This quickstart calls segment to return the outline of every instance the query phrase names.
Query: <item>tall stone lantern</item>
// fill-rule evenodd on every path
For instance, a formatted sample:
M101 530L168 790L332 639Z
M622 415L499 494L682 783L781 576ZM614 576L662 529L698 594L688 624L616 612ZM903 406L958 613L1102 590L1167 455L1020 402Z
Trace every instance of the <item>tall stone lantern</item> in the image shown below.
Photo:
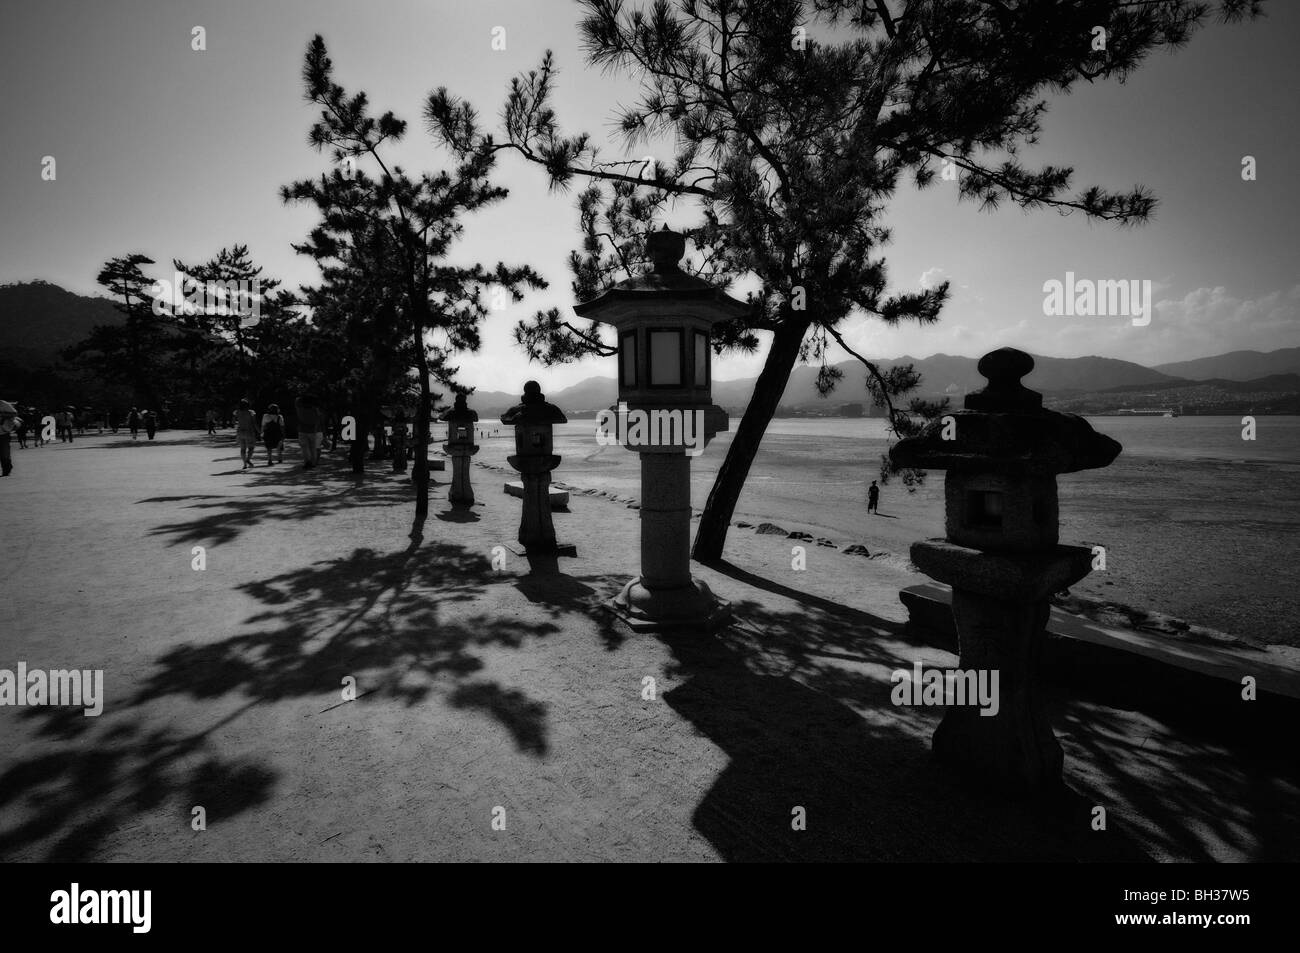
M1032 356L1004 347L984 355L977 366L988 386L965 397L965 408L929 424L920 435L899 441L889 455L900 466L945 470L945 538L915 542L910 559L923 573L952 587L952 608L963 672L998 672L999 700L993 716L973 705L949 706L932 740L936 756L1003 790L1029 792L1053 790L1062 783L1063 754L1040 698L1039 667L1052 594L1080 581L1091 570L1092 550L1058 543L1057 474L1108 466L1123 449L1117 441L1097 433L1083 417L1043 410L1041 394L1025 388L1019 380L1034 368Z
M653 266L648 273L622 281L596 298L573 307L577 315L615 327L618 343L618 406L603 414L597 437L641 454L641 571L614 600L614 609L636 629L687 626L711 627L725 622L727 607L690 573L691 502L690 497L690 462L718 432L728 430L728 415L711 401L711 332L713 324L747 315L751 307L678 266L685 250L685 236L665 228L647 235L647 250Z
M546 401L537 381L526 381L520 403L501 415L501 422L515 427L516 453L507 458L510 465L521 474L523 489L521 523L518 539L529 555L574 555L574 547L558 545L555 535L549 493L551 472L559 465L561 458L553 453L553 424L568 422L560 408Z
M449 502L455 506L473 506L475 499L470 480L469 468L470 458L480 450L474 441L475 425L478 419L478 413L468 408L466 395L457 393L452 407L439 416L439 420L448 423L448 438L442 449L452 458L452 482L448 497Z

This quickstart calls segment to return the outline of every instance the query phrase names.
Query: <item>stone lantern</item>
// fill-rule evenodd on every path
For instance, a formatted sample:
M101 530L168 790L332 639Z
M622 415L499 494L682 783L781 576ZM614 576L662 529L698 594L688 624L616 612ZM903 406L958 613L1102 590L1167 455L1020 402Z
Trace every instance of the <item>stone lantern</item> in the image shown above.
M558 466L561 458L553 454L553 424L568 422L560 408L546 401L537 381L527 381L520 403L501 415L502 423L515 426L516 454L508 457L509 464L521 474L523 487L521 524L518 538L528 554L575 554L574 547L557 545L552 518L549 492L551 472Z
M984 355L977 367L989 384L965 398L965 409L930 423L919 435L899 441L890 452L891 461L900 466L945 470L945 539L924 540L911 546L911 560L923 573L952 587L952 607L963 673L998 673L999 696L995 715L970 705L949 706L932 740L936 756L1006 791L1047 791L1061 785L1063 757L1039 695L1038 672L1052 594L1080 581L1091 569L1092 549L1058 544L1057 474L1108 466L1122 450L1119 442L1098 433L1080 416L1043 410L1041 395L1024 387L1019 380L1033 369L1033 358L1017 349L1003 348Z
M475 425L478 419L478 413L468 408L465 394L457 394L452 408L444 412L439 418L448 424L448 438L442 449L452 458L452 482L448 497L449 502L456 506L473 506L475 499L470 481L469 468L470 458L480 450L474 441Z
M614 609L638 630L670 626L714 626L726 620L726 606L690 574L690 462L718 432L728 429L727 413L711 402L711 325L747 315L751 307L678 267L685 250L685 237L665 228L647 235L647 250L653 264L649 273L622 281L596 298L573 307L577 315L615 327L618 344L618 406L602 413L597 438L603 443L616 443L641 455L641 571L614 600Z

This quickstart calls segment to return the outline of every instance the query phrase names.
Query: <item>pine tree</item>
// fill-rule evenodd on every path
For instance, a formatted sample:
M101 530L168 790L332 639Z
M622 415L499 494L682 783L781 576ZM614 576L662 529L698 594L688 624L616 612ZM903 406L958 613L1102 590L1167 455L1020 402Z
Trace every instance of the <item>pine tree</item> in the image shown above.
M824 360L832 341L862 363L873 398L886 409L895 433L904 436L941 407L914 402L905 409L894 404L919 383L910 366L884 372L845 342L840 327L850 314L869 314L889 325L936 322L949 286L890 293L882 249L891 237L881 218L901 180L924 187L946 173L956 178L958 196L991 209L1006 201L1028 209L1048 208L1124 225L1146 221L1156 200L1141 186L1117 194L1094 186L1071 192L1071 168L1025 168L1017 151L1038 140L1047 92L1065 92L1080 80L1124 79L1150 51L1180 45L1211 16L1211 4L1176 0L670 0L636 5L619 0L579 0L587 13L580 26L589 64L641 79L641 98L618 117L632 158L604 162L587 134L564 135L551 104L556 69L549 51L537 69L513 80L505 103L503 142L479 132L471 109L441 88L430 95L424 113L431 128L462 154L509 149L544 168L553 186L567 187L578 177L591 183L578 197L584 244L572 257L575 295L586 298L639 262L643 235L671 205L695 214L696 269L725 282L755 277L761 285L748 318L720 331L718 348L755 349L759 330L771 335L764 367L712 488L694 545L695 559L720 559L733 509L792 370L800 359L819 361L821 392L832 389L839 373ZM609 351L595 326L577 326L552 310L517 328L517 337L533 357L548 363ZM676 141L675 157L661 163L631 151L663 135ZM1257 1L1221 0L1215 9L1225 21L1258 14Z
M545 288L545 281L528 266L458 267L446 263L445 257L462 230L462 217L504 199L508 193L488 180L497 156L489 147L461 151L454 170L413 176L385 160L385 145L403 138L407 124L389 112L373 117L364 91L350 96L333 79L333 65L319 34L309 43L303 73L308 101L322 108L308 140L316 150L329 150L335 166L318 180L303 180L281 190L285 201L310 201L318 207L323 220L303 249L324 263L338 262L337 252L381 228L395 253L391 262L400 292L399 313L411 336L419 393L416 417L416 457L413 476L417 489L416 518L427 516L429 502L427 451L433 399L431 379L453 387L456 368L450 362L457 352L479 349L479 325L488 313L484 298L490 285L509 293L515 302L522 300L524 288ZM361 162L372 164L377 174L367 173Z
M168 327L169 317L156 313L152 291L158 284L143 273L142 266L155 264L154 260L143 254L136 253L110 259L97 275L97 281L112 293L115 307L125 316L122 324L96 326L86 340L66 350L66 356L88 370L101 382L121 383L130 388L136 406L159 408L172 389L168 366L171 354L178 343Z

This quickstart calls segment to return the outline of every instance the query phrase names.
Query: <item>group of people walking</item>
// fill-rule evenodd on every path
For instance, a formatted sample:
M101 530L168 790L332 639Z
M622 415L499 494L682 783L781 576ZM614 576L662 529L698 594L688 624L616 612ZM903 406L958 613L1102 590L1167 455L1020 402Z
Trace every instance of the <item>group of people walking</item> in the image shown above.
M138 439L140 428L144 428L148 440L152 441L155 437L158 425L157 415L151 410L146 409L142 412L133 406L127 414L127 426L130 432L132 440Z
M117 434L120 420L129 431L132 440L138 440L142 429L149 440L154 440L159 424L159 415L152 410L133 407L122 417L112 412L96 416L88 413L83 416L70 406L51 415L42 415L33 407L19 408L0 400L0 468L6 477L12 470L12 450L14 441L21 448L27 448L29 436L37 447L56 438L61 442L73 442L75 432L85 433L85 426L106 425ZM248 399L242 399L228 419L224 420L213 410L208 410L203 418L209 435L216 435L217 427L229 421L234 426L243 469L253 468L259 444L265 451L266 466L283 463L287 424L278 404L271 403L259 414ZM304 469L314 469L329 446L333 421L317 398L310 393L299 396L293 403L298 442L302 452ZM405 410L398 408L393 415L375 428L374 456L391 459L393 472L407 472L415 442ZM53 424L52 434L48 425L51 417Z
M95 428L99 434L103 433L106 425L115 434L120 430L115 412L97 413L88 407L80 411L71 404L51 414L42 414L35 406L17 407L11 402L0 400L0 475L7 476L12 472L14 443L20 449L26 449L30 446L38 448L52 442L73 443L76 435L84 436L90 428ZM142 411L132 406L124 419L133 440L138 439L140 431L144 430L148 440L154 440L159 424L159 415L150 409Z
M260 416L253 408L250 399L241 399L233 415L237 443L244 469L254 468L256 451L259 444L266 449L266 466L283 462L286 423L278 405L272 402ZM300 448L302 452L304 469L313 469L318 465L325 440L325 415L316 398L308 393L296 399L294 408ZM208 418L209 433L215 433L215 415Z

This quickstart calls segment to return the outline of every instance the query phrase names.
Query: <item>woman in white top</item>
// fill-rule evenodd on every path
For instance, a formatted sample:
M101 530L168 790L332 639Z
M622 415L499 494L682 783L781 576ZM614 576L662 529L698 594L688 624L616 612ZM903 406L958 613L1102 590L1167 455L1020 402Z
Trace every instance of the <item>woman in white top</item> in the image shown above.
M272 464L271 453L275 450L278 454L276 462L283 463L284 417L280 415L278 405L271 403L261 421L261 428L263 441L267 451L267 466Z

